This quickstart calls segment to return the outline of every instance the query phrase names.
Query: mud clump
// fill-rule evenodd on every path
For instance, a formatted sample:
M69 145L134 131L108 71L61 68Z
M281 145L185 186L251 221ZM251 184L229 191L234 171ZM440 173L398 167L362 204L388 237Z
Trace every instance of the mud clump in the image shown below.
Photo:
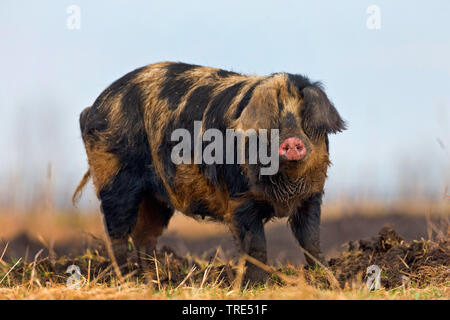
M445 238L438 241L424 240L424 239L407 242L391 228L385 226L377 236L369 240L360 240L347 243L347 250L337 258L328 260L329 267L342 287L356 281L367 280L366 270L369 266L376 265L381 269L380 278L382 287L389 289L404 285L408 286L421 287L428 285L435 285L450 284L450 243L448 233Z

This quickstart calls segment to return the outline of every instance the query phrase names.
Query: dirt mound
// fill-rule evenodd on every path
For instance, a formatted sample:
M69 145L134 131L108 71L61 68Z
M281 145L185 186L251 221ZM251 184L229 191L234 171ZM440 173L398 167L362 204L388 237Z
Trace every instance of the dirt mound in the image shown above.
M347 243L347 250L338 257L329 261L329 267L341 285L349 284L355 281L365 280L367 268L372 265L378 266L381 270L380 278L382 286L389 289L403 285L412 285L418 287L433 284L450 284L450 246L449 235L439 241L433 241L421 239L410 242L405 241L396 231L388 227L384 227L377 236L369 240L360 240Z

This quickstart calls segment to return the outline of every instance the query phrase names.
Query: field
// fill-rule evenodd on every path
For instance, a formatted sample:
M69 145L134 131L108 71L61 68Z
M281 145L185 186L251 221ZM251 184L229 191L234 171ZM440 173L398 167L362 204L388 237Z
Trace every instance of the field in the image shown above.
M154 271L144 274L136 270L127 275L120 275L110 261L99 212L61 211L44 204L27 211L3 209L0 219L0 299L450 299L450 246L449 203L447 198L440 202L408 201L383 205L365 202L349 204L345 202L324 205L322 230L322 246L328 259L328 266L311 269L303 266L303 254L290 234L285 220L268 223L267 232L269 263L260 266L272 275L266 285L250 286L242 283L244 258L239 258L233 242L225 227L212 222L201 222L176 214L160 241L156 257L150 257ZM368 277L366 270L371 264L381 267L379 290L369 291L366 284ZM69 288L67 269L72 263L80 268L80 289Z

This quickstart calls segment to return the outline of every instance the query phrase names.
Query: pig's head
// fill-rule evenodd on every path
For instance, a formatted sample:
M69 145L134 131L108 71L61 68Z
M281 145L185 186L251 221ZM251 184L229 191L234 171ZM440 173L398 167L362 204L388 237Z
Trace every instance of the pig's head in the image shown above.
M250 183L263 192L272 196L279 201L286 201L297 196L304 197L316 192L322 192L328 165L330 164L328 150L328 134L335 133L345 130L345 123L318 83L312 83L305 77L287 74L275 74L255 88L253 95L238 121L241 129L246 130L251 128L256 130L263 129L279 129L278 150L272 149L278 154L279 166L278 170L275 174L265 176L260 174L260 165L250 165L246 168Z

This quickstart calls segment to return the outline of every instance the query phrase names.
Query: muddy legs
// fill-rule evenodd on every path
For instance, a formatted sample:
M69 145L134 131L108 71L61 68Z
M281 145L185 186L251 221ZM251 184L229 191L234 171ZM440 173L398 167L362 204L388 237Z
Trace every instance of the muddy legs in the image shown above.
M151 196L147 196L142 202L139 208L138 216L136 225L131 234L136 252L139 265L144 271L149 271L152 265L152 259L154 256L154 250L156 249L157 239L162 233L165 227L167 227L169 220L173 214L173 210L169 208Z
M250 256L263 263L267 262L266 242L264 230L264 217L267 215L269 208L262 204L254 201L249 201L235 210L233 217L233 221L230 229L239 245L240 251ZM253 283L264 283L268 278L269 274L252 263L247 261L246 264L246 272L244 277L244 281L250 281Z
M301 246L310 254L321 263L325 265L325 260L322 254L320 246L320 236L321 194L317 194L308 199L298 211L294 215L289 218L289 223L294 235ZM305 254L305 258L309 266L313 266L317 264L315 260L311 258L308 254Z

